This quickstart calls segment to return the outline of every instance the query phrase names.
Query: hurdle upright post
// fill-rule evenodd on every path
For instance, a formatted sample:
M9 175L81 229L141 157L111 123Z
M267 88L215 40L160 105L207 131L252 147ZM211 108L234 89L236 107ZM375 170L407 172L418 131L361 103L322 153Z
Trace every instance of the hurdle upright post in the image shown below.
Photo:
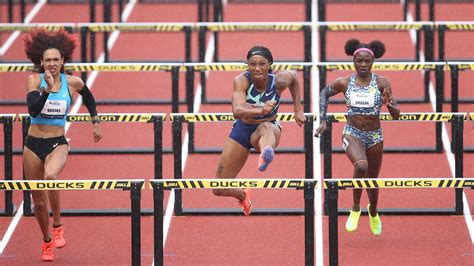
M25 216L31 216L33 215L31 207L31 200L30 191L24 190L23 193L23 203L24 201L23 208L23 212ZM30 117L25 115L22 119L22 133L23 141L22 145L24 148L25 143L25 139L28 133L28 131L30 124ZM23 180L26 180L26 177L23 170Z
M12 141L13 121L13 117L9 116L5 116L3 124L4 124L4 180L13 180L13 152ZM13 216L14 209L12 200L13 196L13 191L4 191L5 207L5 215L9 216Z
M435 105L436 105L435 111L439 113L443 112L444 87L444 76L443 65L436 65L435 78L436 76L436 101ZM442 126L441 122L436 122L435 124L436 136L436 151L438 152L442 152Z
M332 121L331 119L327 119L327 128L325 132L323 134L321 138L322 138L322 146L321 150L323 151L323 162L324 180L328 180L332 178ZM324 194L324 214L328 214L329 210L328 201L328 194L325 189Z
M455 114L453 122L452 120L454 130L452 134L453 144L455 159L455 174L454 178L464 178L463 167L463 139L464 123L464 119L463 115ZM459 215L463 214L463 202L462 198L463 198L462 194L463 190L456 187L455 192L455 214Z
M194 81L195 77L194 68L193 66L186 66L186 96L187 112L190 113L194 113ZM195 128L194 123L188 123L188 130L189 136L188 149L189 153L194 153L195 149L194 141L195 137L194 130Z
M164 265L164 252L163 247L164 243L163 224L164 219L163 215L164 207L163 209L164 199L164 191L163 184L158 182L154 182L156 183L152 183L153 188L154 202L154 257L155 265Z
M174 179L182 179L182 163L181 159L182 155L182 130L183 118L180 116L175 116L172 123L173 139L174 169ZM174 209L175 215L182 215L182 194L181 190L175 190L175 200Z
M154 126L154 178L157 179L162 179L163 177L163 143L162 139L163 131L163 119L160 117L155 117L155 118L153 122Z
M314 182L304 182L304 201L305 201L304 205L305 211L304 210L305 216L305 265L309 266L310 265L314 265L314 256L315 258L314 252L315 248L314 241L314 234L315 236L314 227L315 223L314 214Z
M143 185L143 181L132 181L131 184L131 234L132 256L132 265L141 265L141 206L140 208L141 202L141 189Z
M328 187L328 201L329 219L328 223L329 237L329 265L334 266L338 265L338 182L334 180L329 180L331 181L327 181Z

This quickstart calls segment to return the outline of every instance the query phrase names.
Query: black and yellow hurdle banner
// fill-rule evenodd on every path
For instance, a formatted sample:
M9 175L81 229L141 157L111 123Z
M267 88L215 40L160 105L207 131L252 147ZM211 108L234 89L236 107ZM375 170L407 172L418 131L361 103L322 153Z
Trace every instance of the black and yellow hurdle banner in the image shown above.
M86 28L92 32L110 32L118 30L120 31L131 32L178 32L183 31L186 26L192 28L196 25L193 23L144 23L128 22L126 23L79 23L78 27L82 28Z
M209 31L215 32L219 32L244 31L299 31L303 30L303 27L306 26L311 27L311 22L201 22L196 24L193 28L198 30L203 27Z
M127 180L122 180L50 180L48 181L44 180L12 181L8 181L0 180L0 190L105 190L126 189L130 189L132 185L132 182L144 182L144 179L139 179Z
M132 32L177 32L182 31L187 27L193 30L205 29L212 32L227 31L300 31L305 27L310 29L314 26L318 28L333 31L350 31L373 30L387 30L396 31L419 30L423 28L455 30L460 30L467 31L474 30L474 21L440 21L432 22L428 21L422 22L406 22L394 21L372 22L360 21L346 22L335 22L319 22L315 23L309 22L207 22L185 23L169 23L153 22L149 23L133 22L129 22L117 23L113 22L107 23L61 23L0 23L0 32L19 31L27 31L39 27L45 28L51 30L57 30L63 27L67 27L75 30L79 30L85 28L92 32L109 32L117 30Z
M0 123L4 123L6 117L11 117L13 122L14 121L16 120L16 114L0 114Z
M314 186L317 182L316 180L304 179L153 179L149 181L151 186L155 188L159 184L165 189L203 189L226 188L256 188L279 189L302 189L305 187L305 183L309 183Z
M442 26L449 30L458 31L469 31L474 30L474 21L437 21L439 22L435 22L435 26L438 27Z
M102 113L97 115L100 122L141 122L150 123L158 120L164 121L167 115L163 113L119 113L121 114L115 113ZM74 115L68 115L66 119L69 122L91 122L91 118L89 114L76 114ZM29 117L29 114L19 114L19 121L22 122L25 117Z
M190 68L196 71L243 71L247 70L247 64L240 62L233 62L229 63L71 63L66 65L66 71L75 72L89 72L93 71L104 72L125 72L172 71L174 67L183 72ZM381 62L375 62L372 68L375 71L399 71L434 70L439 66L443 66L443 70L448 70L453 66L457 66L459 70L474 70L474 62ZM352 62L333 62L315 63L303 62L299 63L289 62L276 62L272 65L272 69L276 71L290 70L301 71L306 67L310 68L314 66L318 68L324 68L328 70L353 71L355 70L354 66ZM28 63L2 63L0 66L0 72L32 72L34 69L32 64Z
M380 178L376 179L331 179L337 183L339 189L370 188L469 188L474 189L474 178ZM327 189L328 187L329 181L325 180L324 183L324 188Z
M398 31L417 30L427 27L434 28L435 24L432 22L412 22L408 23L406 22L389 21L385 22L321 22L317 24L320 28L323 27L331 31L350 31L373 30L387 30Z
M461 115L465 121L467 118L467 113L452 113L446 112L448 113L401 113L399 120L394 120L389 113L383 113L379 116L381 121L435 121L433 122L440 121L453 121L456 115ZM327 115L329 119L335 122L347 122L347 113L331 113Z
M44 28L51 31L56 31L62 28L65 28L78 29L78 24L74 23L27 23L29 24L23 23L0 23L0 32L22 31L29 31L36 28Z
M232 113L170 113L170 121L175 121L177 117L182 117L184 121L182 122L187 122L191 123L198 122L221 122L236 121ZM294 121L294 113L278 113L276 120L282 122L289 122ZM305 113L306 116L314 116L314 114L309 113Z

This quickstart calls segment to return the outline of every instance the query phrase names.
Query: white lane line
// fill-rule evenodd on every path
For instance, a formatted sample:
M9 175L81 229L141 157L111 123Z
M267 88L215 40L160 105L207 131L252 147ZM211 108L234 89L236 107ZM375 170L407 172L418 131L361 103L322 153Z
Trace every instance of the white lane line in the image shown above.
M14 231L20 220L23 215L23 202L22 202L19 207L15 215L6 232L3 238L0 243L0 254L3 254L4 250L6 247L10 239L14 232Z
M450 167L451 173L453 178L455 178L455 158L453 153L451 149L450 141L447 129L445 123L442 123L442 140L443 146L446 152L447 159ZM463 206L464 216L467 228L471 239L471 242L474 246L474 224L469 207L469 203L466 196L465 192L463 190ZM437 110L436 109L436 95L434 87L432 82L430 80L429 87L429 96L431 104L433 111ZM410 36L413 44L417 43L416 42L416 30L410 30ZM413 17L410 11L408 11L407 18L407 22L413 22ZM422 51L418 51L420 56L420 61L425 63L425 58Z
M322 193L323 195L322 188L321 163L320 146L320 138L313 138L313 164L314 174L313 178L317 181L318 185L315 191L314 199L315 211L315 253L316 265L322 266L324 261L323 248L323 230ZM312 3L312 45L311 49L313 66L311 70L311 89L312 101L311 111L314 113L319 113L319 73L315 64L319 63L319 31L317 26L318 18L317 12L318 0L314 0ZM312 123L314 129L312 134L314 134L316 129L319 124L319 118Z
M0 254L2 254L9 241L11 236L14 232L19 221L23 214L23 207L24 202L22 200L21 206L16 213L14 218L9 226L7 231L0 243ZM131 0L127 5L122 16L122 20L125 22L128 18L136 3L136 0ZM80 108L82 104L82 97L79 95L69 114L76 114ZM91 89L98 75L98 71L93 71L88 77L86 83ZM109 38L107 45L110 51L118 38L118 34L113 38ZM102 52L97 61L97 63L103 63L105 56L104 52ZM65 135L71 127L71 123L67 122L65 126Z
M15 41L21 33L21 31L14 31L9 37L4 44L0 48L0 57L2 57L7 51ZM37 14L46 2L46 0L40 0L39 2L35 4L35 5L25 18L24 24L25 23L30 23L32 20Z

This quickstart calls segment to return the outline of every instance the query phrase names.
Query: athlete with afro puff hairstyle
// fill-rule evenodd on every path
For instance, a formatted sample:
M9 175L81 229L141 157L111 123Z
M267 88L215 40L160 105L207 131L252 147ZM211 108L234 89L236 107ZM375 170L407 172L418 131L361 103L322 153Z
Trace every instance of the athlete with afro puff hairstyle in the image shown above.
M347 123L344 128L342 137L343 147L348 157L354 165L353 178L377 178L381 168L383 152L383 136L379 116L382 105L385 105L393 118L398 120L400 113L399 108L393 95L389 81L384 77L375 74L371 72L374 60L383 56L385 52L385 45L379 41L373 41L366 45L356 39L349 39L345 45L345 53L353 58L356 73L347 77L339 78L324 88L320 94L320 124L314 136L318 137L327 129L326 119L329 97L343 92L348 109L348 116ZM382 231L382 223L377 211L379 189L368 189L369 204L368 208L371 232L375 235L380 235ZM362 193L362 189L353 189L353 205L346 223L346 230L350 232L357 230L359 218L361 214L360 201Z
M41 28L36 28L24 37L26 55L34 65L35 72L27 77L27 101L31 122L27 136L24 141L23 164L25 177L29 180L56 180L59 174L65 166L68 154L68 143L65 137L65 127L66 117L72 101L72 96L76 91L81 95L92 119L94 141L98 142L102 137L97 115L96 104L91 92L80 78L64 74L64 63L71 61L73 52L76 46L76 38L63 29L54 32ZM52 191L32 191L35 215L43 235L42 252L42 261L54 261L54 247L61 248L67 244L64 235L64 228L61 222L59 190ZM48 200L53 214L52 235L50 233L49 223Z

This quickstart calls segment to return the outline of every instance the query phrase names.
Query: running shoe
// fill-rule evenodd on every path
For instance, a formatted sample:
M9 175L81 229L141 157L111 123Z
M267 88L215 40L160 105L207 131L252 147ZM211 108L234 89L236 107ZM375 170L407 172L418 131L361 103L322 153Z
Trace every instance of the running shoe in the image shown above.
M43 242L42 247L42 260L45 261L53 261L54 259L54 252L53 254L54 246L54 241L52 240L49 242Z
M370 204L368 204L367 209L369 214L370 228L373 235L381 235L382 231L382 223L378 213L377 214L375 217L372 217L369 211Z
M248 189L244 189L243 191L245 195L245 199L243 201L239 201L240 206L241 205L243 213L247 216L251 214L251 210L252 204L249 198L249 194L250 194Z
M273 160L275 156L273 148L269 146L266 146L262 151L259 157L258 164L258 170L262 172L265 171L268 166Z
M61 224L61 226L56 228L53 227L53 240L55 243L55 247L60 248L64 247L66 245L66 241L64 237L64 228Z
M356 211L350 210L350 213L345 225L346 229L348 232L352 232L356 230L358 226L359 219L361 214L361 210L359 208L359 211Z

